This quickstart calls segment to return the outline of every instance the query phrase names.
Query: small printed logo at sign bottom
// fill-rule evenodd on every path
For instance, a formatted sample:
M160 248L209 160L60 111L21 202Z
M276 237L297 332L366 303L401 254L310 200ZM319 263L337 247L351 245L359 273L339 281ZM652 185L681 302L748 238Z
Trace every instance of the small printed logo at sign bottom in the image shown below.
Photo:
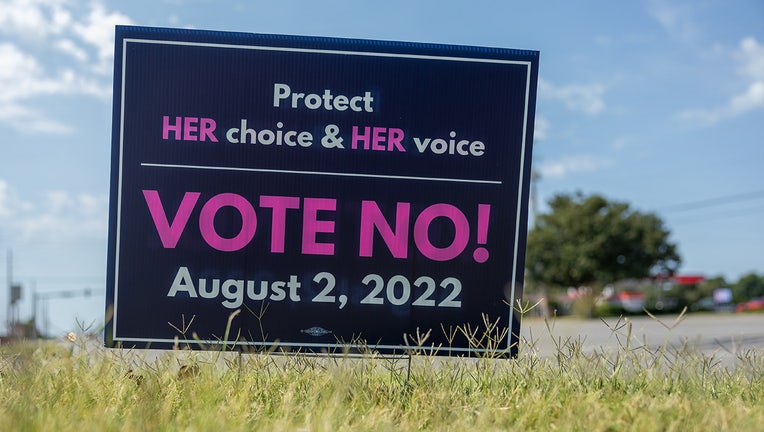
M315 326L307 329L300 330L301 333L305 333L309 335L317 337L322 336L333 333L332 332L332 331L322 328L322 327Z

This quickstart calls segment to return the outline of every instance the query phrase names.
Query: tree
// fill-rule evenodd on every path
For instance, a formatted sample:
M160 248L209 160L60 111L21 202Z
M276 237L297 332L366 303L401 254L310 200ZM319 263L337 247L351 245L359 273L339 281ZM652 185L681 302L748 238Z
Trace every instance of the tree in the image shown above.
M598 195L586 197L579 193L573 196L564 194L555 196L549 203L552 212L538 216L528 237L526 259L527 274L531 281L548 286L567 287L589 286L596 290L610 283L625 279L649 277L653 273L672 274L677 270L681 261L675 244L669 241L670 233L656 214L636 212L626 203L609 201Z
M723 276L715 276L704 280L694 287L688 287L680 293L680 300L684 300L684 304L696 309L701 306L694 304L705 298L713 298L714 294L717 289L731 287Z
M764 296L764 274L760 277L755 273L748 273L740 278L732 287L733 293L733 301L740 302L747 301L753 298Z
M726 288L730 286L724 277L719 275L719 276L712 277L708 278L701 282L698 288L700 297L708 297L712 296L715 290L721 288Z

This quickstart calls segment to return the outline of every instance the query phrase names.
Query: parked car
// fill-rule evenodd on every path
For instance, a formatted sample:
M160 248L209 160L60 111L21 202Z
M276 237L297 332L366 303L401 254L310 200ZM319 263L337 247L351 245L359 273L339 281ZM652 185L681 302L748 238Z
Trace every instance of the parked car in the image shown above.
M759 297L750 300L747 302L741 303L737 305L735 311L740 312L753 311L764 310L764 297Z
M699 300L690 306L690 310L694 312L734 312L736 309L736 305L730 301L722 302L717 301L717 299L713 297L704 297Z

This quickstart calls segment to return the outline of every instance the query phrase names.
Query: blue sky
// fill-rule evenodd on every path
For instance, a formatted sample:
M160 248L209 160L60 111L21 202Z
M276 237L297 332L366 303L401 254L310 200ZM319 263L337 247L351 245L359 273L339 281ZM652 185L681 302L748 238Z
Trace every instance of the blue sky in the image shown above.
M682 272L724 276L733 281L747 272L764 273L764 72L764 3L758 0L636 1L631 2L411 1L364 2L360 1L196 1L168 0L136 1L0 0L0 276L0 318L6 320L8 250L13 250L13 279L25 287L19 315L27 319L32 313L32 289L42 294L70 290L93 289L93 296L47 301L48 329L53 335L75 330L75 319L86 324L102 322L105 283L114 25L119 24L460 44L540 50L541 55L533 165L541 177L537 184L539 210L544 212L547 200L557 193L600 193L613 200L629 202L635 209L659 213L684 257Z

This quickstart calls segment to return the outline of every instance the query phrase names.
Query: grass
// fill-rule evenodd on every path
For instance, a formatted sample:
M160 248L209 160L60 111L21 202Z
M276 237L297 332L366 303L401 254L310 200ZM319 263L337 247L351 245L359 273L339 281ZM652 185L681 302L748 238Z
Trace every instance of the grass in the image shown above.
M632 343L629 323L610 328L623 341L617 351L586 350L578 339L556 339L556 353L542 357L535 348L537 341L524 341L517 360L468 359L416 356L409 360L377 357L354 358L188 351L167 351L152 357L137 351L106 350L91 340L31 342L0 347L0 431L164 430L169 431L254 430L391 430L565 430L610 431L760 430L764 420L764 357L760 351L749 351L738 354L733 366L687 347L650 348Z

